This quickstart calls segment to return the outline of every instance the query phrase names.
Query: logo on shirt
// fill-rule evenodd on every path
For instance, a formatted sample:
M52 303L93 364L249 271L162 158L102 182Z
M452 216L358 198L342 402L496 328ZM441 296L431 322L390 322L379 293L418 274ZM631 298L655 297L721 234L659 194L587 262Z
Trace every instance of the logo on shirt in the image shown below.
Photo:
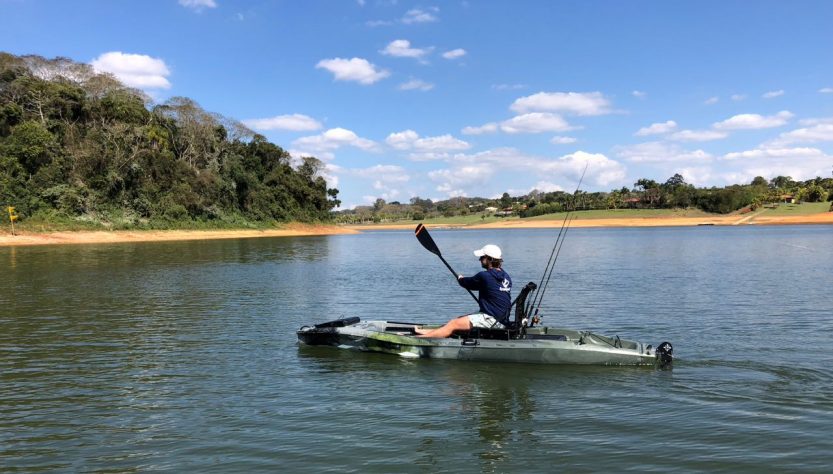
M508 279L504 279L501 284L501 286L500 291L505 292L510 292L511 290L511 283Z

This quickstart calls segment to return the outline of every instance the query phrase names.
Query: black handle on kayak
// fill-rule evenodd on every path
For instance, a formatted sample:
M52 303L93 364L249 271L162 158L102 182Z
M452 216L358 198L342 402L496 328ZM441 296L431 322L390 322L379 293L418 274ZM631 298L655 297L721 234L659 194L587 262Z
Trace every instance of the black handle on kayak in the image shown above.
M415 236L422 245L425 248L430 252L438 256L445 265L452 273L456 279L458 275L443 257L438 247L428 232L426 227L420 222L415 229ZM479 305L479 301L475 295L470 290L466 289L472 297Z

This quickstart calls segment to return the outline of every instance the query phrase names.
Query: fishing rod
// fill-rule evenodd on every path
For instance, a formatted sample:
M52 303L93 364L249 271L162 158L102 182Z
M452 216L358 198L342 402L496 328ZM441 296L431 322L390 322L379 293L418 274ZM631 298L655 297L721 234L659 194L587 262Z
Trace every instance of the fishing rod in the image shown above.
M573 210L567 212L564 219L560 230L543 273L540 286L541 291L536 294L528 308L535 308L532 320L537 318L544 296L556 264L559 255L571 223L574 217L573 212L577 195L586 173L589 163L587 163L584 169L574 193L574 201Z

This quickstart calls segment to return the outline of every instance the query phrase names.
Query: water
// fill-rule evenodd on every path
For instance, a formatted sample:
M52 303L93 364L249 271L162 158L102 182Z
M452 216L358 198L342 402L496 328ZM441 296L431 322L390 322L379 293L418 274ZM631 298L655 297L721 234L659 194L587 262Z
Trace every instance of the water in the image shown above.
M824 226L570 230L545 300L545 322L657 344L672 340L678 358L673 369L533 366L402 359L393 356L297 346L294 331L304 324L354 315L440 322L475 308L441 262L417 243L411 232L369 232L362 235L169 243L0 248L0 471L245 471L365 472L650 471L823 471L833 464L833 443L828 432L833 423L833 298L833 229ZM557 230L430 231L446 257L461 274L478 270L472 250L490 242L501 246L516 287L539 278Z

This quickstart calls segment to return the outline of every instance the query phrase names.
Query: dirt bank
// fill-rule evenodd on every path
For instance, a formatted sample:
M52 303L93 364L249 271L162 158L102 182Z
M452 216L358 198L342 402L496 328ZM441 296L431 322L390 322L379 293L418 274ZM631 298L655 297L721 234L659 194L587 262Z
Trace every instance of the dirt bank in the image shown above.
M105 243L171 241L221 239L302 236L346 234L355 234L356 230L340 226L292 224L280 229L256 230L177 230L129 231L74 231L39 233L34 233L25 231L19 232L17 236L13 236L7 230L0 234L0 246L67 244L82 244Z

